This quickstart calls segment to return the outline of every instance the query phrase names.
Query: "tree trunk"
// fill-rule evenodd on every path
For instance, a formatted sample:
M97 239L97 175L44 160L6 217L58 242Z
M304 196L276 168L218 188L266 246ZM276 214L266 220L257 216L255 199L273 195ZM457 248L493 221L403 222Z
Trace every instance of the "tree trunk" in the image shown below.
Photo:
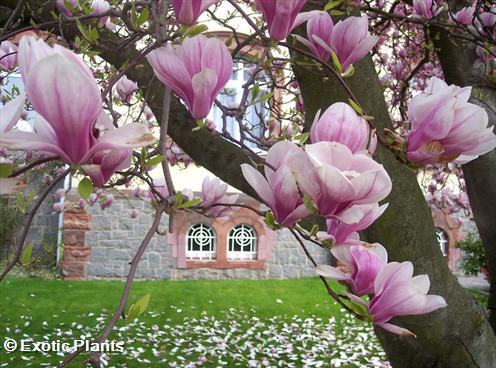
M489 318L492 328L496 332L496 149L462 166L470 203L478 231L485 247L487 264L489 271L490 293L488 307L490 313ZM486 109L489 116L490 125L494 127L496 123L496 86L481 69L474 68L474 62L477 57L474 44L454 42L447 33L434 28L437 36L433 38L443 70L445 78L448 83L460 86L473 86L471 102L475 103ZM457 10L466 5L466 1L456 0L451 2L451 6Z
M440 251L435 235L434 226L431 213L418 184L415 173L398 161L390 151L380 145L374 158L384 166L392 179L393 189L387 200L390 204L383 216L365 232L369 242L378 241L386 247L392 261L412 261L415 267L415 274L428 274L431 281L430 293L442 295L448 303L448 307L423 316L396 318L393 322L405 327L414 332L418 338L394 336L381 330L378 335L394 367L406 368L439 367L476 367L487 368L496 366L496 338L487 320L485 312L475 300L460 286L448 267ZM306 64L294 63L294 70L300 86L305 106L306 125L308 129L318 109L324 109L333 103L340 101L347 102L349 97L335 77L326 77L323 72L301 66ZM380 84L370 55L357 64L355 75L346 81L364 109L365 113L374 117L379 132L384 128L392 129L388 111ZM301 61L301 57L292 56Z

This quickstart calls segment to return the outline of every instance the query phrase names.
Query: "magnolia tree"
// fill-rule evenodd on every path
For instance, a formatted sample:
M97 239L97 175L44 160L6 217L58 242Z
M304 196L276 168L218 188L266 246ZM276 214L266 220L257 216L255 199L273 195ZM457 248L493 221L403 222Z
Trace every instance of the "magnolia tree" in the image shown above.
M136 268L164 213L173 217L177 211L194 211L210 217L222 217L239 207L251 207L226 194L227 186L218 179L204 179L201 196L175 189L169 166L199 163L224 181L266 204L266 210L253 209L273 229L289 229L314 267L329 295L357 318L372 323L394 367L494 367L496 363L496 137L492 131L496 115L496 9L492 1L290 0L188 0L106 1L102 0L12 1L1 1L0 69L5 82L11 73L21 73L25 91L3 89L0 128L2 193L17 192L29 171L42 170L47 184L29 204L25 221L6 269L0 274L2 280L23 255L24 242L33 217L52 189L69 173L79 178L80 207L99 203L103 209L113 202L103 189L140 184L134 194L150 202L157 212L131 263L123 294L111 320L96 341L103 342L126 311L126 304ZM473 214L486 249L491 286L488 312L457 284L438 249L431 215L416 174L428 175L423 187L429 203L454 213L461 209ZM227 104L221 101L234 69L242 62L249 73L238 102ZM306 246L309 241L329 250L339 262L336 267L316 264ZM328 279L346 284L347 293L334 292ZM449 176L458 179L459 191L444 189ZM18 123L28 113L33 120L29 130ZM214 104L220 113L216 123L208 118ZM151 177L150 168L161 168L161 179ZM96 352L89 358L94 367L102 364ZM82 351L74 351L60 365L65 366ZM140 214L132 209L131 218Z

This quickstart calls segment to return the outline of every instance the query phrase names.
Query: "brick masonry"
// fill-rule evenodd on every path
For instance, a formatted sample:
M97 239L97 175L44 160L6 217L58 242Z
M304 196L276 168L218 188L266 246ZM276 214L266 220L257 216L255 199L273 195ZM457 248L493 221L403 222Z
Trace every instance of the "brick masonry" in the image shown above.
M125 278L129 267L129 262L132 258L152 221L153 209L149 203L128 195L114 195L115 199L111 207L102 211L98 205L88 208L88 213L77 208L74 202L78 195L68 194L67 199L66 211L64 219L64 241L63 272L66 278ZM178 268L177 256L166 236L155 234L142 258L137 271L136 278L141 279L218 279L241 278L296 278L316 275L314 269L306 258L299 245L288 231L279 231L265 241L270 241L270 252L267 254L262 268L252 269L240 267L234 268ZM318 263L329 263L329 251L308 243L308 248ZM162 234L168 233L169 219L165 215L158 230ZM132 207L139 211L139 216L135 219L131 218Z

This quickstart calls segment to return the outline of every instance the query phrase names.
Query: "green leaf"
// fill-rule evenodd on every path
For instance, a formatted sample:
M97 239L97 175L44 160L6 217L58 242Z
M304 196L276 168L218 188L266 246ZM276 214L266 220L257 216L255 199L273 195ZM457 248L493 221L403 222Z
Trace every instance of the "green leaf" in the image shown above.
M260 87L258 83L256 83L253 85L252 94L252 100L255 100L257 97L260 91Z
M315 224L312 227L311 231L310 232L310 236L315 236L319 230L319 226Z
M0 163L0 178L7 178L11 175L13 171L14 165L13 163Z
M309 137L309 133L307 132L305 133L299 134L295 136L295 140L297 140L303 145L307 141Z
M23 266L26 266L30 264L31 262L33 248L33 244L31 243L27 245L23 251L20 258L20 261Z
M199 205L202 201L201 198L194 198L196 199L189 200L185 202L178 206L178 208L183 208L183 209Z
M313 214L318 215L318 212L311 199L305 193L303 200L304 200L304 204L307 209Z
M273 229L275 226L275 219L273 213L270 211L268 211L265 216L264 221L267 225L269 228Z
M179 191L178 191L175 196L175 204L178 209L182 204L183 203L182 200L182 193Z
M142 11L136 19L136 26L139 27L145 23L147 21L148 21L150 14L148 7L144 7Z
M78 187L78 192L81 197L82 198L86 200L87 200L93 191L94 189L93 184L90 179L89 179L85 177L79 182Z
M198 25L194 25L188 28L184 31L184 34L189 37L193 37L206 31L209 28L204 24L196 24Z
M127 316L127 321L130 322L143 313L148 307L150 300L151 294L147 294L142 297L134 304L131 305L128 311Z
M266 94L258 100L252 103L252 104L256 104L264 102L268 100L274 96L274 93L272 92L267 94Z
M151 158L143 163L143 166L147 166L148 167L157 165L162 162L165 158L163 155L158 155Z
M337 16L344 15L345 13L345 12L338 10L334 9L336 10L331 10L330 13L331 16Z
M342 1L343 0L331 0L325 5L324 10L327 11L328 11L334 8L339 5Z
M363 115L363 110L361 108L356 102L349 98L348 100L350 104L353 108L359 115Z
M342 74L342 66L338 58L336 53L332 52L331 55L333 62L340 74L341 72Z

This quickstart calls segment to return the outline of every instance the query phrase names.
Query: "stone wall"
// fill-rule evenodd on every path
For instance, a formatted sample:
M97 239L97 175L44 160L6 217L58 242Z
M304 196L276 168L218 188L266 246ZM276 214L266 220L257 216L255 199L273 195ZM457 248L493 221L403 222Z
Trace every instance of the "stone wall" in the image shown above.
M91 218L91 223L84 235L71 233L75 238L79 238L79 248L65 244L64 257L64 266L68 260L73 266L62 268L67 271L74 270L74 263L77 258L73 256L74 250L79 250L81 257L81 263L85 263L84 270L78 265L75 269L84 272L65 275L74 278L125 278L131 260L152 221L153 209L147 202L128 196L114 194L115 200L111 207L102 211L98 206L89 207L88 214ZM177 268L177 258L174 258L172 246L168 244L166 236L155 234L141 260L136 275L136 279L215 279L238 278L294 278L315 276L315 271L298 244L288 231L279 231L272 241L271 250L262 269L236 268L232 269L188 268ZM308 248L318 263L329 263L329 251L308 243ZM165 215L158 230L162 234L167 234L169 218ZM131 218L132 207L140 213L136 219ZM70 240L65 235L63 240ZM66 235L68 230L64 224ZM67 249L71 252L67 256Z

